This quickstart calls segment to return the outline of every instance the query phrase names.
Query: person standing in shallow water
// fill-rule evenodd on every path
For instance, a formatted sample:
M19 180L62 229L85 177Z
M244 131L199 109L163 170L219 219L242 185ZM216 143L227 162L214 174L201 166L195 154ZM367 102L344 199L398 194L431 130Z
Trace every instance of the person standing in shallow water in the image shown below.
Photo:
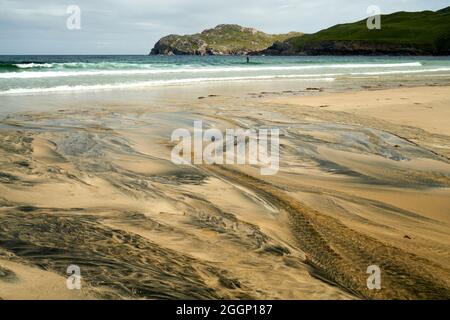
M249 56L246 56L246 62L249 63L250 61Z

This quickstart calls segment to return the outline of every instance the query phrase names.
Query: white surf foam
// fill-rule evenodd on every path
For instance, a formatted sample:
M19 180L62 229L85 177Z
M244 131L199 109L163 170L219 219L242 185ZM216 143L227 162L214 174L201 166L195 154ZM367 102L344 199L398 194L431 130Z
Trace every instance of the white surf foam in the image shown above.
M271 80L269 79L288 78L301 78L301 76L289 75L281 75L279 76L264 76L242 77L203 78L179 79L170 80L148 81L125 83L106 84L98 85L86 85L68 86L68 85L44 88L40 87L32 88L21 88L11 89L4 91L0 91L0 95L27 94L31 94L55 92L66 92L89 91L123 89L127 89L149 87L157 86L178 85L183 85L197 83L219 82L236 81ZM329 77L315 78L308 79L308 81L333 81L336 79Z
M23 69L36 68L52 68L53 66L53 64L47 63L26 63L24 64L14 64L19 68Z
M184 68L162 69L144 69L122 70L100 70L78 71L39 71L17 72L12 72L0 73L0 78L7 79L15 79L45 78L64 77L97 76L109 76L132 75L187 73L203 73L242 72L271 71L292 71L309 70L332 69L350 69L373 68L393 68L416 67L422 66L421 62L413 62L409 63L381 64L340 64L318 65L287 66L241 67L218 67Z
M357 73L351 73L348 75L379 75L398 74L407 74L420 73L435 72L446 71L450 71L450 68L434 68L436 69L432 69L412 70L407 70L387 71L365 72Z

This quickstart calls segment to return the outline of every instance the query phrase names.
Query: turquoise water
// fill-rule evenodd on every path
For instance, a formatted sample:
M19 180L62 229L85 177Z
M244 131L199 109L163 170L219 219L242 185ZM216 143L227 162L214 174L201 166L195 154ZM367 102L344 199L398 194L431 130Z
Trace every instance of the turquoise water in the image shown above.
M0 56L0 95L11 95L69 91L73 92L103 90L111 90L157 86L180 85L196 83L239 81L258 81L282 79L315 82L335 81L341 78L380 77L393 75L450 74L450 57L307 57L250 57L250 63L246 63L246 58L237 56Z

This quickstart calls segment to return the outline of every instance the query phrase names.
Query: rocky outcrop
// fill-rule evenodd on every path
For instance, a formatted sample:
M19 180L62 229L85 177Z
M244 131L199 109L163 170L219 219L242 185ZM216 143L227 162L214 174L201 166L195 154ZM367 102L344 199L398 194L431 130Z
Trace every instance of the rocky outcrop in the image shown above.
M198 34L180 36L172 34L162 38L156 43L150 53L152 55L244 55L263 50L269 47L276 41L283 41L289 38L302 35L301 33L293 32L287 34L275 35L267 34L252 28L248 28L237 25L230 25L222 24L212 29L208 29Z
M263 55L430 55L431 53L425 50L408 45L401 45L382 43L376 43L360 41L341 41L325 40L305 44L300 50L292 44L288 42L276 42L270 47L257 53Z

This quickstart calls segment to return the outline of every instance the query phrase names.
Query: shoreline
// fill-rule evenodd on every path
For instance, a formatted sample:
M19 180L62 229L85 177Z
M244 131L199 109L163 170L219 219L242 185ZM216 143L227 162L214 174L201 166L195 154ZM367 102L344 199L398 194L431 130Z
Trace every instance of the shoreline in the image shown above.
M214 83L198 83L181 85L161 86L112 90L102 90L63 92L54 92L23 94L0 95L0 101L2 105L0 116L10 113L25 112L56 111L58 106L76 108L80 105L111 107L116 105L139 106L147 107L160 106L166 109L186 102L196 106L199 99L221 98L229 100L241 98L245 100L251 98L256 100L269 97L311 96L322 95L344 92L372 91L398 88L433 87L437 86L441 87L450 86L450 74L439 75L431 74L418 76L384 75L382 83L377 76L358 77L354 78L341 77L331 82L325 81L309 82L308 79L300 80L277 79L273 80L243 81L220 82Z

